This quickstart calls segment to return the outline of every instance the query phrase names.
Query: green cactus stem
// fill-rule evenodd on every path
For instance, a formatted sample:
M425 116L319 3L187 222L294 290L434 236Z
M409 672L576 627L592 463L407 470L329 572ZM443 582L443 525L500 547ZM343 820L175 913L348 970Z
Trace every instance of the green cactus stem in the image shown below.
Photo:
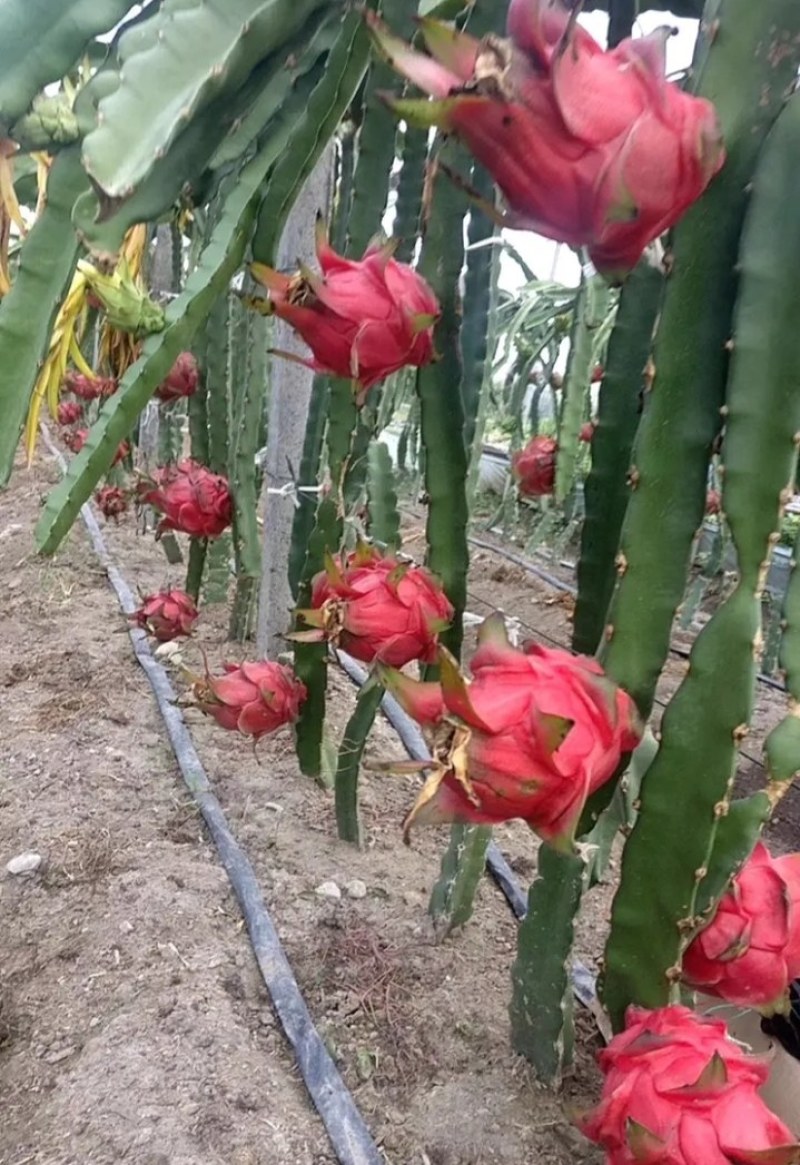
M234 393L228 475L234 507L233 542L236 571L236 588L231 615L229 638L242 642L251 636L262 563L262 556L257 518L258 497L255 460L261 435L261 419L265 414L268 382L267 361L269 322L256 313L248 312L245 320L244 367L241 371L241 384L234 386Z
M23 244L18 268L11 289L0 301L0 360L5 370L0 383L0 487L8 481L41 363L46 353L57 313L69 290L78 256L78 241L71 227L70 215L74 201L87 186L77 148L69 148L56 159L49 175L47 203Z
M335 779L335 807L338 835L341 840L347 841L360 847L364 841L358 802L358 783L360 763L366 741L371 730L384 693L384 687L378 682L368 681L359 691L355 709L348 722L339 748Z
M129 197L194 118L223 93L233 97L256 66L298 33L323 0L226 0L225 4L202 3L198 0L167 0L148 18L119 38L118 53L121 67L119 87L102 101L98 124L84 139L83 158L86 171L111 202Z
M28 0L4 0L0 10L0 137L6 136L10 126L25 114L38 94L49 83L61 80L74 65L92 39L113 29L124 18L131 5L130 0L64 0L55 7L46 3L31 4Z
M192 537L190 541L187 571L185 585L186 592L197 602L199 601L204 575L208 545L208 539Z
M117 392L105 402L84 446L71 462L68 473L50 493L36 528L37 545L41 553L50 554L56 550L76 519L80 509L110 465L119 442L125 437L156 388L167 375L180 352L190 346L194 336L241 264L254 222L262 182L275 157L273 150L283 148L280 139L270 139L269 144L242 169L221 209L220 217L194 271L188 276L184 289L166 308L166 329L144 340L141 357L126 373ZM54 167L69 155L67 151L59 156Z
M388 448L384 442L372 442L368 450L368 465L367 488L369 531L371 538L380 545L392 551L398 550L401 544L400 517L394 484L392 463Z
M392 236L398 240L396 255L399 261L409 262L414 258L421 217L425 169L428 156L428 132L407 123L400 147L402 163L398 183Z
M597 360L596 335L608 312L611 296L607 283L601 276L583 274L575 305L568 360L564 380L559 430L554 497L557 503L563 503L574 487L578 461L580 428L589 413L588 398L593 369Z
M439 877L433 888L429 904L429 912L434 920L437 934L441 937L466 924L473 914L475 895L486 865L486 855L492 836L491 826L454 825L451 829L449 844L442 857Z
M610 338L605 370L599 393L598 422L592 441L592 467L585 484L585 515L577 574L578 594L573 623L573 649L592 655L600 643L616 578L615 560L630 493L628 482L634 440L639 424L647 364L664 280L661 271L644 260L634 271L622 290L614 328Z
M647 398L629 479L633 489L625 519L618 563L619 579L610 609L602 658L615 680L631 693L645 718L649 713L656 683L666 657L674 614L682 599L692 543L703 516L709 458L719 430L728 365L738 243L748 197L747 191L761 146L797 73L799 60L800 9L790 0L757 7L744 0L716 0L709 21L703 23L694 68L697 93L713 101L720 117L727 150L727 164L698 203L689 210L674 232L668 282L654 348L655 380Z
M517 957L512 967L512 997L509 1009L514 1049L529 1060L543 1083L557 1085L565 1068L571 1063L574 1044L572 1014L571 954L574 935L574 920L581 898L586 870L583 858L577 854L565 854L544 845L539 847L537 874L529 892L527 913L520 927L518 938Z
M681 953L698 920L703 880L712 874L722 887L743 858L740 849L720 847L720 824L729 815L738 744L747 730L752 711L761 626L761 601L770 551L775 541L796 463L795 437L800 428L800 398L794 389L800 377L800 334L793 324L796 313L796 268L800 260L800 223L792 209L792 193L800 180L800 99L792 97L777 120L759 158L739 252L739 291L734 315L731 360L726 396L722 506L737 554L738 586L706 625L693 646L687 674L664 714L659 752L643 780L639 816L624 851L621 884L613 905L611 934L606 952L604 999L614 1022L621 1025L625 1008L632 1001L653 1008L673 997L680 972ZM680 806L681 829L675 830L676 806Z
M318 482L323 449L330 391L330 378L317 375L314 380L306 427L302 457L298 472L298 482L304 486ZM317 499L315 494L301 493L298 497L298 504L294 514L289 562L289 575L292 592L297 601L309 547L309 540L316 521ZM322 563L314 564L315 569L321 569Z
M467 206L461 190L439 169L432 179L432 193L419 262L419 273L426 279L439 300L442 311L433 339L441 359L418 370L416 388L419 401L422 444L428 452L425 463L425 489L429 499L426 529L428 551L427 564L439 578L455 611L450 628L442 635L442 642L458 659L462 640L462 616L465 605L468 552L466 537L468 514L466 494L467 457L464 442L464 415L460 392L462 373L460 346L460 301L458 283L463 263L463 222ZM455 142L441 144L437 166L463 163L463 154Z
M363 112L356 142L357 158L347 224L347 241L346 252L349 257L360 258L370 241L380 229L389 189L389 182L396 151L397 124L393 113L378 97L379 92L391 90L397 77L390 65L373 56L364 83ZM417 0L383 0L382 16L400 36L410 36L417 11Z
M369 37L361 12L350 12L343 18L337 39L329 54L324 74L308 100L304 115L293 128L291 149L284 152L272 175L260 209L252 243L252 256L255 261L273 264L283 225L300 188L312 170L354 96L368 63L369 53Z

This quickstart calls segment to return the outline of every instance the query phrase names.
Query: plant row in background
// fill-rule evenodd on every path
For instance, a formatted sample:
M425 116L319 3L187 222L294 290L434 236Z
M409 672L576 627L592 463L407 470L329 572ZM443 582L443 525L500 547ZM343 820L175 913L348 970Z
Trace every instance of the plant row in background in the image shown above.
M520 817L543 840L511 980L512 1040L545 1080L558 1081L573 1052L570 955L581 900L606 873L614 840L625 841L600 990L617 1033L602 1057L603 1099L580 1123L611 1161L795 1161L794 1138L757 1096L765 1068L683 1003L697 990L774 1017L790 1009L789 983L800 974L797 856L774 858L758 838L800 765L800 732L793 705L766 741L766 787L745 797L736 783L737 748L747 731L766 630L793 702L800 698L797 662L798 575L792 575L778 620L764 620L766 572L795 479L800 412L796 277L800 224L796 210L800 15L792 0L707 0L692 68L682 87L665 80L665 32L630 40L633 5L610 2L610 49L604 52L560 0L481 0L468 10L448 0L420 19L412 0L385 0L379 15L320 0L238 0L222 6L170 0L140 10L124 0L67 4L55 25L17 0L0 0L0 347L8 373L1 387L0 475L7 481L22 430L30 456L42 407L49 407L74 455L65 479L50 492L36 531L41 551L53 554L90 496L111 520L133 505L186 575L182 586L144 597L135 622L164 644L191 633L205 604L226 602L244 661L191 679L194 702L221 727L257 740L290 724L304 780L328 776L327 667L340 649L371 667L339 746L333 781L338 835L360 844L360 757L386 690L424 727L430 750L426 779L403 827L452 824L430 908L443 932L467 921L494 824ZM500 618L485 621L472 659L461 663L470 519L485 437L502 427L510 439L512 482L492 523L538 498L529 544L580 537L572 652L512 643ZM280 502L296 506L288 569L296 612L286 624L287 659L262 659L251 646L262 570L260 519L264 480L267 406L277 360L299 357L273 349L276 319L303 339L312 387L303 449ZM516 251L527 288L513 300L498 287L502 225L532 230L577 249L583 264L577 289L539 282ZM316 265L280 270L278 244L294 200L333 139L337 158L333 197L315 226ZM647 726L678 610L689 619L729 554L729 582L692 648L688 671L666 710L657 740ZM403 555L397 491L405 467L425 494L425 562ZM690 578L693 549L707 513L715 529L699 578ZM398 438L395 458L379 438L392 425Z

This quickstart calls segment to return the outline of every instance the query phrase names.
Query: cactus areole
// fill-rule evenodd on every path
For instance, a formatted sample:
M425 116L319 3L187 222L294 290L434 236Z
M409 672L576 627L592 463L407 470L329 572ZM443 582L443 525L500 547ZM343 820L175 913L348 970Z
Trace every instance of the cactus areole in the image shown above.
M531 230L576 247L586 246L597 269L614 279L633 269L647 244L672 225L701 194L725 161L716 110L708 101L690 96L666 81L665 27L639 39L627 39L607 53L576 20L562 0L511 0L507 21L508 39L489 35L480 41L433 19L422 19L422 33L431 56L418 53L390 34L375 16L367 16L377 44L395 68L435 100L390 100L391 104L404 119L437 126L457 136L492 175L510 208L506 225Z
M636 746L642 732L630 697L606 678L595 660L533 645L521 651L509 645L502 618L492 616L480 628L478 650L471 661L472 681L468 686L451 655L440 648L441 683L419 683L390 668L378 667L382 680L408 713L422 724L432 727L433 771L403 826L407 840L411 824L496 823L519 817L555 848L571 850L576 825L588 796L612 776L623 754Z
M440 306L429 286L412 268L391 258L397 244L377 241L369 245L361 261L345 260L331 248L322 221L318 221L316 247L321 275L303 267L291 277L258 263L252 265L252 274L270 291L269 309L286 322L299 334L313 352L313 359L302 361L314 370L357 382L360 401L371 386L404 366L423 366L433 360L433 326L440 313Z

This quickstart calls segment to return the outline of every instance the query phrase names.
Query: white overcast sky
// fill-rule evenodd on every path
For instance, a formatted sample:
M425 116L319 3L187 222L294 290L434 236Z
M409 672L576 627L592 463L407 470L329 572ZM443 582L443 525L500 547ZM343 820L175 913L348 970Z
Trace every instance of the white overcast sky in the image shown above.
M577 285L580 269L578 259L568 247L555 244L530 232L506 231L505 236L519 250L539 279L555 279L568 285ZM669 75L687 69L691 62L697 30L697 21L677 18L666 12L646 12L637 21L635 35L645 35L661 25L667 24L679 30L667 43L667 66ZM580 21L600 43L605 44L607 33L608 17L599 11L581 15ZM504 255L501 264L500 283L506 290L513 291L524 281L517 264Z

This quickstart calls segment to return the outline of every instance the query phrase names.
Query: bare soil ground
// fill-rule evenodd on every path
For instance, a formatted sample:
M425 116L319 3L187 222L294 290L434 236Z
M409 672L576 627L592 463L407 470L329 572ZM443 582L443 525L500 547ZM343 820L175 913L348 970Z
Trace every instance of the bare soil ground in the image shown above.
M58 472L44 453L30 472L20 466L9 490L0 497L0 684L3 712L0 758L0 1092L2 1165L276 1165L322 1165L335 1160L318 1117L310 1105L261 983L233 896L175 766L147 681L134 661L122 616L79 524L58 556L46 562L33 555L31 532L42 496ZM570 1126L563 1104L587 1105L595 1094L594 1035L590 1021L576 1069L557 1098L541 1088L509 1046L507 1007L516 925L501 895L488 880L481 886L475 918L462 933L439 943L425 912L447 831L419 831L411 848L402 846L398 824L415 794L415 777L366 776L363 795L368 846L360 853L334 839L332 795L298 774L288 737L262 743L257 759L248 742L189 712L201 755L230 822L256 867L268 903L313 1015L389 1163L397 1165L558 1165L597 1158ZM145 590L182 579L149 536L139 536L129 516L107 538L128 580ZM201 645L213 666L238 654L225 644L223 610L208 607L184 656L187 665L201 672ZM498 840L525 882L535 869L535 844L525 827L499 829ZM326 879L344 888L351 879L364 880L367 897L328 902L313 892ZM346 678L333 676L332 715L342 727L355 695ZM4 863L27 849L43 855L43 866L32 876L8 876ZM401 757L399 742L382 722L369 745L372 758ZM600 948L594 923L586 928L579 955L590 963ZM563 612L546 608L547 617L563 623Z
M34 557L31 533L41 496L58 474L45 454L0 497L0 682L3 716L0 744L0 1065L0 1165L325 1165L335 1160L319 1120L310 1105L261 983L234 899L177 770L145 677L137 668L118 608L80 525L53 561ZM500 894L487 879L479 891L475 917L461 933L438 942L425 911L447 831L418 831L410 849L402 846L398 824L414 797L418 778L366 774L363 798L367 843L363 853L335 840L331 794L299 775L288 737L264 742L257 758L247 742L188 712L200 753L234 831L254 862L266 899L310 1008L389 1165L558 1165L600 1158L571 1128L565 1109L591 1104L599 1082L592 1058L599 1042L588 1016L582 1016L579 1060L559 1097L543 1090L509 1046L507 1007L516 925ZM545 586L488 552L477 551L470 580L470 606L477 614L498 607L524 621L523 633L567 643L569 607ZM147 591L182 578L129 517L107 529L109 545L129 581ZM240 653L226 644L222 608L205 608L197 637L183 651L186 665L202 672L201 646L213 666ZM594 966L600 953L611 887L596 890L581 923L577 956ZM517 824L497 829L497 839L524 885L535 873L536 847L529 831ZM766 693L746 749L758 761L760 735L782 712L782 699ZM401 757L400 745L386 724L378 723L366 760ZM347 679L333 675L332 718L342 728L355 696ZM28 877L6 875L5 862L26 849L44 856L40 872ZM800 841L798 799L788 800L778 838L788 846ZM319 898L314 888L331 879L346 891L339 902ZM345 888L353 878L365 882L367 897L350 899ZM662 696L678 683L683 664L669 667ZM413 522L406 548L415 552Z

